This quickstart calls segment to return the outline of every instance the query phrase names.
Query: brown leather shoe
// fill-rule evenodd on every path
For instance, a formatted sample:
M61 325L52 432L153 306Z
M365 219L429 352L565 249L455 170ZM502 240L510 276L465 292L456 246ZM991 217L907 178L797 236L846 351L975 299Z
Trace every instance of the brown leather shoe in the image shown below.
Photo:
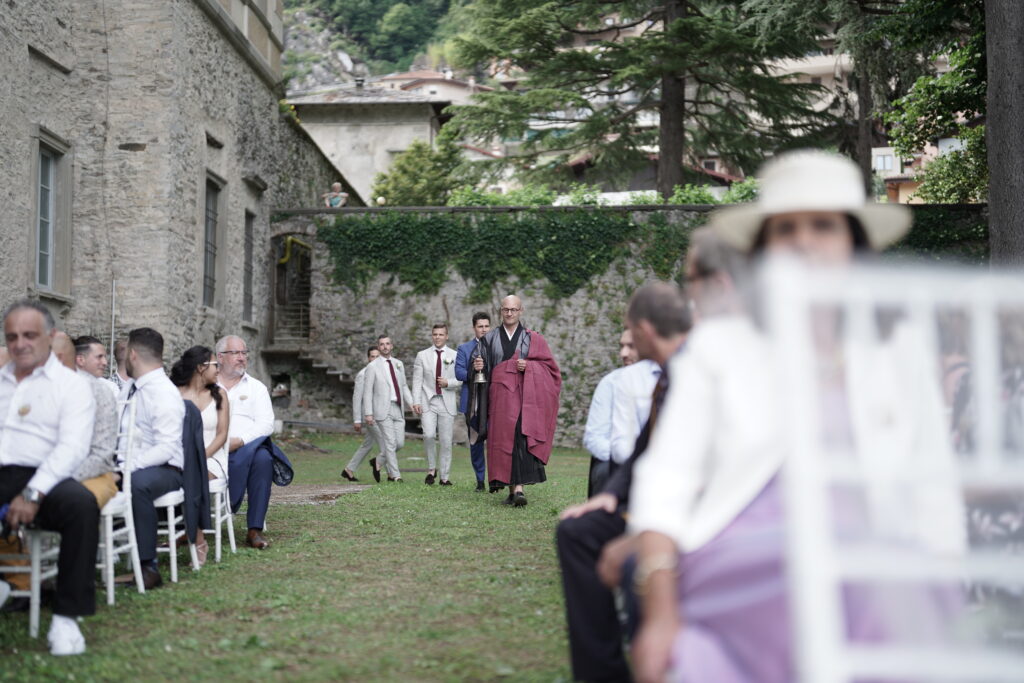
M262 534L261 529L249 529L246 541L247 545L254 548L262 550L269 546L269 542Z

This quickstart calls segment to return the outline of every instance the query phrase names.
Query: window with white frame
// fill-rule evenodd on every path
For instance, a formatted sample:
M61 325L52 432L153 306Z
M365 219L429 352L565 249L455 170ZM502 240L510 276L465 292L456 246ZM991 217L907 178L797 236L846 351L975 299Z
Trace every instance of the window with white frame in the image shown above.
M36 248L36 284L43 289L52 289L54 282L54 229L57 155L45 147L40 146L38 161L39 172L38 183L38 192Z
M31 233L31 259L32 267L30 284L33 288L45 293L70 294L70 222L70 144L41 127L37 127L34 136L34 152L32 182L33 207Z
M875 158L874 168L878 171L888 171L893 169L893 155L876 155Z

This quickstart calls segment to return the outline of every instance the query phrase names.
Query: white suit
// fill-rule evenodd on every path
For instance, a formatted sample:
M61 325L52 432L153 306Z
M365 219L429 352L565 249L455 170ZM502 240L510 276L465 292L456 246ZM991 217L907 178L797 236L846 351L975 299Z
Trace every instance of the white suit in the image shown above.
M347 469L354 474L364 458L376 444L380 455L383 455L383 437L377 424L372 425L364 425L366 434L363 442L357 450L348 464ZM353 424L359 424L363 423L363 413L365 381L365 376L368 365L356 374L353 396Z
M380 429L380 433L383 438L383 449L389 476L395 479L400 478L396 452L404 446L405 423L404 410L412 405L412 397L407 384L403 363L395 358L386 359L382 356L368 364L365 370L361 408L364 415L372 417ZM392 367L394 371L394 379L391 373Z
M428 469L437 471L437 460L435 449L435 438L439 442L440 466L439 476L442 482L449 481L452 452L454 418L458 411L458 400L462 382L455 377L456 352L447 346L440 349L432 346L417 353L413 371L413 404L423 408L421 419ZM438 392L435 380L439 376L444 377L449 384ZM441 373L437 373L438 355L441 361Z

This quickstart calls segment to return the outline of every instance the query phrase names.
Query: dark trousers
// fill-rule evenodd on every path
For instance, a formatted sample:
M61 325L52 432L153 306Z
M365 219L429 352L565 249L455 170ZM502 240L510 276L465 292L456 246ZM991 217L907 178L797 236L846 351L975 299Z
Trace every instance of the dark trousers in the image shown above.
M475 473L477 482L483 482L485 478L486 459L485 454L485 444L482 440L477 443L470 445L470 451L472 467ZM476 430L478 423L478 417L474 416L470 422L470 426Z
M592 456L590 463L587 498L589 498L602 491L609 478L611 471L610 461L602 461Z
M95 568L99 531L99 510L95 496L77 481L65 479L52 488L40 505L34 524L37 528L58 532L61 536L54 608L54 614L71 617L91 615L95 613ZM0 466L0 505L9 502L22 491L36 472L36 468L17 466Z
M604 545L625 532L625 522L621 516L596 510L579 517L561 521L556 528L556 544L561 570L567 617L571 660L574 679L586 681L631 681L631 674L624 655L622 643L622 631L616 609L613 592L600 582L597 572L597 563Z
M158 512L154 505L154 500L167 493L181 488L183 484L183 475L179 470L165 465L137 469L131 473L132 505L136 538L140 561L144 563L155 560L157 555Z
M266 517L273 479L273 458L268 448L264 447L254 448L243 447L229 454L229 481L236 483L231 486L231 506L233 513L239 509L246 494L248 494L247 529L263 529ZM245 487L237 485L241 482L245 482Z

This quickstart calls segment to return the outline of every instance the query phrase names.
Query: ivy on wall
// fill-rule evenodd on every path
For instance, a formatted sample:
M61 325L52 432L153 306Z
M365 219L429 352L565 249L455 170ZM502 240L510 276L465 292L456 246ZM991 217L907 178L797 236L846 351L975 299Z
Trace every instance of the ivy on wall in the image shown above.
M378 273L391 273L418 294L435 294L446 281L451 267L470 284L470 303L489 302L494 284L511 279L545 282L545 295L554 300L569 297L592 278L605 272L616 258L629 254L638 241L643 243L641 253L659 266L654 271L667 277L684 253L685 239L667 239L668 234L687 230L687 226L670 226L660 215L658 221L637 222L625 211L580 210L576 211L525 210L505 213L431 213L389 212L338 216L332 221L318 224L318 238L328 246L332 259L335 282L359 293Z
M569 211L539 208L500 212L442 212L388 211L346 214L317 218L317 236L330 250L334 281L356 293L362 292L373 278L383 273L391 274L417 294L436 294L448 280L452 269L471 285L467 303L483 303L492 299L492 289L500 282L516 279L524 283L544 281L546 296L553 300L566 299L596 276L603 274L619 257L631 256L661 279L677 279L692 230L706 221L706 211L680 207L645 213L594 207ZM978 264L987 261L987 213L984 205L915 206L915 228L890 253L899 259L908 255L943 261L950 260Z

